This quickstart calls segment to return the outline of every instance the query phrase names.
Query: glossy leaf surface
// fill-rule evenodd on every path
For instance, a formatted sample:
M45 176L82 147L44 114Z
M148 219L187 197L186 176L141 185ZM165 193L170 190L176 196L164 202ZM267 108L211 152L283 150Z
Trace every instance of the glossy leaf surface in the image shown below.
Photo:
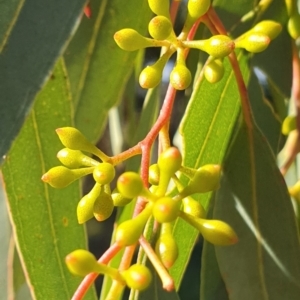
M221 183L221 188L216 194L216 201L214 213L214 218L221 219L229 223L235 230L240 240L235 246L225 247L216 247L216 253L221 273L229 293L229 298L233 300L242 299L279 299L298 299L300 292L300 259L298 254L300 250L298 231L295 217L284 180L277 168L273 155L265 139L257 129L248 130L243 125L230 149L230 153L225 162L224 169L224 177Z
M85 18L82 23L67 50L65 55L68 72L71 74L70 79L75 106L75 126L85 134L88 139L94 142L97 141L106 123L107 115L109 109L121 100L125 85L132 71L137 52L130 52L122 50L118 47L113 38L115 32L122 28L131 27L143 34L146 30L147 22L145 22L150 16L150 12L147 1L143 1L135 0L131 1L113 0L105 0L103 1L91 1L91 7L93 15L91 19ZM144 18L138 18L141 14Z
M182 123L181 131L183 136L184 152L184 165L195 168L205 164L220 164L223 159L227 145L231 136L231 132L239 112L239 96L236 85L235 78L230 67L229 62L225 61L225 68L226 72L223 78L219 83L211 84L204 80L200 84L194 92L188 106L187 111ZM179 256L176 263L171 269L171 273L175 280L177 286L179 285L186 265L198 233L194 228L180 220L176 224L174 231L176 239L180 240L179 248ZM207 209L210 193L201 194L200 201ZM246 57L240 56L240 65L243 72L247 73Z
M66 0L55 0L42 3L38 1L26 0L12 29L4 50L0 55L0 92L1 96L0 107L0 158L4 155L10 147L11 143L18 133L29 111L36 94L41 88L46 79L49 75L56 61L70 37L83 8L85 0L75 0L71 2ZM15 11L11 15L11 23L18 6L15 0L9 5L6 3L0 5L0 9L6 5L9 10Z
M69 273L64 263L65 256L76 248L85 248L85 237L84 228L77 223L76 210L77 203L80 198L79 185L75 183L65 189L57 190L40 181L41 175L46 172L49 168L60 164L56 157L57 151L63 148L55 132L56 128L71 124L71 104L64 66L61 61L56 68L51 78L36 100L33 110L7 157L3 168L3 172L11 217L18 250L22 263L25 267L33 297L37 299L70 299L80 280ZM87 295L87 299L93 299L92 294Z

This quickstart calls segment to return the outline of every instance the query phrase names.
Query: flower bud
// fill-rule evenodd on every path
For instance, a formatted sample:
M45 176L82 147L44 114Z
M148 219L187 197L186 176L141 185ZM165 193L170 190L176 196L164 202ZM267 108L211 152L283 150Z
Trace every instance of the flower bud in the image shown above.
M93 254L86 250L80 249L79 249L72 252L66 256L65 261L69 271L75 275L84 276L92 272L97 272L97 273L101 272L101 267L99 266L95 257Z
M189 0L187 6L189 15L194 19L196 20L205 14L208 10L210 6L211 2L210 0Z
M197 193L204 193L215 190L219 187L220 175L221 169L220 165L215 165L209 164L199 168L196 172L194 176L190 181L186 187L179 193L184 197Z
M174 221L178 216L181 202L174 200L170 197L163 197L159 199L153 204L153 215L156 220L160 223L168 223Z
M145 225L152 212L152 205L148 204L144 210L138 215L133 219L128 220L122 223L117 227L116 232L115 239L117 244L122 247L129 246L135 244L138 240L140 236L141 236Z
M169 52L165 52L153 65L145 67L140 74L139 79L139 83L141 87L147 89L156 87L160 82L162 78L162 76L163 70L170 56Z
M271 40L268 36L262 33L249 31L248 33L243 35L235 41L235 44L236 48L243 48L249 52L254 53L258 53L264 51L268 46Z
M113 199L114 206L124 206L130 203L133 199L131 198L125 198L121 193L117 192L113 192L111 196L112 196L112 201Z
M171 178L180 168L182 163L182 157L180 151L175 147L170 147L161 153L159 156L157 164L159 168L160 172L160 176L163 173L169 173Z
M154 14L163 16L167 18L170 18L169 11L169 0L148 0L148 3L151 10Z
M60 128L56 129L56 133L58 134L60 140L64 146L70 149L75 150L79 150L91 153L97 156L101 159L107 159L107 156L94 145L88 141L84 135L78 130L76 128L70 127L62 127L64 128Z
M123 197L132 199L140 195L144 187L143 184L141 177L137 173L133 172L126 172L121 175L120 176L117 181L117 187L118 191L122 194Z
M291 131L296 129L297 127L296 120L296 116L287 116L284 120L282 124L282 130L281 130L284 135L288 135Z
M114 207L114 204L111 195L108 194L104 192L102 192L96 199L94 203L93 210L94 217L95 217L97 221L103 221L109 218L111 215L113 211Z
M235 48L235 43L228 36L224 35L215 35L208 39L204 40L192 41L194 40L188 41L182 41L182 44L186 47L199 49L206 52L215 58L222 58L229 55Z
M152 276L150 271L146 266L139 264L134 264L128 269L122 272L121 274L125 281L128 287L135 290L145 290L150 284L152 280Z
M191 225L200 231L204 239L213 244L219 246L224 246L231 245L237 243L238 238L234 230L226 223L222 221L218 220L208 220L194 217L190 215L184 214L186 213L181 213L181 217Z
M172 31L174 35L172 24L169 19L165 17L160 15L155 17L150 21L148 26L148 30L151 36L155 39L160 40L164 40L168 38L171 35Z
M50 184L52 187L57 188L63 188L67 186L76 180L93 172L93 167L77 169L69 169L63 166L58 166L50 169L48 172L43 175L41 179L46 183Z
M93 173L94 180L98 183L102 185L108 184L114 179L115 175L115 169L113 165L109 163L101 163L97 165L94 170Z
M190 197L187 197L182 200L183 204L183 210L185 213L198 218L205 218L206 214L206 212L202 205L197 201Z
M101 185L96 183L91 191L86 195L82 197L77 206L77 214L78 224L82 224L94 217L94 204L96 200L99 196L101 191Z
M211 83L215 83L219 81L223 78L224 72L224 68L222 60L218 59L217 59L210 62L205 66L204 71L204 75L207 81Z
M300 16L298 12L296 13L295 13L289 18L287 27L288 29L288 31L291 37L296 40L300 35Z
M126 28L116 32L114 35L114 39L118 46L122 49L128 51L134 51L148 47L153 47L154 45L153 40L144 37L135 30L130 28Z
M178 90L184 90L191 84L192 78L190 70L187 68L185 64L176 64L176 65L173 69L170 75L170 82L173 87Z
M282 31L282 27L280 23L270 20L263 20L255 25L250 31L253 32L261 33L268 36L271 40L275 39L280 33Z
M72 150L68 148L64 148L57 153L57 157L63 165L64 165L69 168L78 168L83 166L87 166L87 167L91 166L95 166L99 164L99 162L83 154L81 151L77 150Z
M152 164L149 168L149 183L153 185L158 185L159 183L160 172L159 168L157 164Z
M168 269L172 267L176 260L178 256L178 247L176 241L172 235L173 234L166 233L162 234L161 234L156 243L155 250L156 253L159 258L163 264Z

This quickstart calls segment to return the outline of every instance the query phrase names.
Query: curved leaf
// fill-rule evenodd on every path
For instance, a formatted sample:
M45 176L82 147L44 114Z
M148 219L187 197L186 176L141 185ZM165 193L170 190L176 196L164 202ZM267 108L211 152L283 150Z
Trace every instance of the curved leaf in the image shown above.
M1 53L8 39L12 29L15 23L20 12L25 1L26 0L8 0L6 1L2 1L0 4L0 53Z
M202 165L211 163L218 164L222 163L226 148L229 140L240 109L239 100L239 95L233 73L229 62L225 60L225 66L226 72L223 79L219 83L211 84L203 79L194 92L190 101L184 118L181 127L181 132L183 137L184 161L184 165L189 167L196 168ZM182 241L179 245L179 256L175 264L171 269L171 273L175 280L177 288L181 280L195 241L199 232L184 222L180 220L175 224L174 233L176 239ZM240 66L243 73L248 77L247 57L240 54ZM206 208L210 198L210 192L197 197Z
M71 113L71 104L65 70L62 62L60 62L47 84L38 96L32 111L7 157L3 167L3 174L6 187L10 215L20 259L25 271L32 295L34 299L70 299L80 280L69 273L64 263L65 256L76 248L86 248L84 228L77 223L76 210L77 204L80 197L79 185L75 183L64 189L58 191L44 183L40 180L42 174L52 167L58 164L56 153L62 147L55 133L55 128L72 124ZM94 299L91 291L86 299Z
M122 50L118 47L113 38L115 32L126 27L134 28L142 34L145 32L150 11L147 1L134 0L130 1L114 0L106 0L102 1L91 1L91 6L93 14L91 20L84 19L82 23L67 50L65 55L67 68L71 75L70 79L75 103L75 124L77 128L81 130L88 139L92 141L97 141L106 123L108 110L120 100L126 83L133 69L135 59L138 52L130 52Z
M266 299L279 300L286 299L295 300L299 298L300 292L300 247L297 224L291 203L284 180L278 169L273 155L265 139L257 129L249 130L243 125L230 149L229 155L225 162L223 179L221 183L221 188L217 191L214 218L221 219L229 223L235 230L240 240L235 246L223 247L216 247L216 253L221 273L231 300Z
M0 55L0 93L1 97L0 106L0 158L4 155L19 131L30 108L33 100L48 76L63 48L70 37L78 18L82 11L86 0L76 0L72 1L64 0L58 0L48 1L41 3L40 1L26 0L24 5L12 30L4 50Z

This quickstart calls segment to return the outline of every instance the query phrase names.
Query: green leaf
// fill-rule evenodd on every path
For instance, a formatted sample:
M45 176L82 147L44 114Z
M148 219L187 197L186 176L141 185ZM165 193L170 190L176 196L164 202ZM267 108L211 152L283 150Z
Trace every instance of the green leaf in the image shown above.
M75 36L68 48L65 55L67 68L71 75L70 79L75 103L75 126L90 140L94 142L97 141L106 123L108 110L118 102L121 98L127 81L133 69L135 59L138 52L128 52L120 49L115 42L113 38L115 32L126 27L134 28L142 34L146 32L147 21L150 17L150 12L147 1L133 0L129 1L117 0L91 1L91 5L93 16L91 20L84 19Z
M269 143L273 151L274 155L277 155L283 143L281 132L281 121L279 117L274 110L269 100L265 99L263 96L262 89L254 73L252 72L248 86L248 93L255 121L258 126Z
M205 164L218 164L222 163L226 148L231 135L232 129L235 123L240 109L239 100L239 95L233 73L229 62L224 60L226 72L223 79L219 82L215 84L210 84L206 80L202 80L197 88L194 92L189 103L185 116L182 122L181 131L183 138L184 160L184 165L189 167L196 168ZM171 273L176 283L176 288L180 284L187 262L199 232L180 219L176 224L174 230L175 239L182 241L179 245L179 256L175 264L171 269ZM247 56L239 55L240 67L246 78L248 73L247 60ZM210 192L197 197L206 208L210 198Z
M223 300L229 300L225 285L222 277L221 276L215 252L215 246L205 240L204 239L202 253L201 269L200 292L200 299L209 300L216 300L214 299ZM212 197L207 214L206 219L212 219L214 203L214 197Z
M224 175L220 188L217 192L214 213L214 218L223 220L233 227L239 238L239 242L235 245L227 247L216 247L216 253L221 273L231 300L266 299L278 300L287 299L294 300L299 299L300 291L300 247L298 230L294 213L284 180L277 167L275 159L265 139L255 127L252 131L243 125L232 145L224 166Z
M11 282L10 283L11 295L14 295L14 299L19 300L17 299L24 300L30 300L32 299L29 288L27 284L23 269L21 265L21 262L14 243L15 242L11 243L11 254L12 266L12 270L9 270L11 274L12 278Z
M25 1L26 0L5 0L7 1L2 1L0 4L0 53L1 53L5 45L6 44L12 29L15 23L20 12Z
M8 150L13 140L19 131L29 111L34 98L52 69L63 48L70 37L76 24L77 20L83 9L84 0L76 0L72 1L64 0L58 0L48 1L42 4L38 1L34 1L26 0L11 32L4 51L0 54L0 92L1 96L0 107L0 157L2 157Z
M6 158L3 168L3 173L17 248L23 265L28 275L29 285L35 299L70 299L80 280L69 273L64 263L65 256L73 250L86 247L84 227L78 224L76 214L76 208L80 195L78 182L64 189L57 190L39 180L44 172L58 164L56 153L63 147L55 133L55 128L72 124L71 113L71 103L66 72L61 60L44 89L39 93L32 111ZM91 291L85 299L94 299Z

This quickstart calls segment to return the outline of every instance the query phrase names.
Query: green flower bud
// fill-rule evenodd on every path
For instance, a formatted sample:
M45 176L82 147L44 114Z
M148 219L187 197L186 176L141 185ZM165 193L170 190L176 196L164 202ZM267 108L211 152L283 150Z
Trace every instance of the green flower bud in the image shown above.
M296 201L300 203L300 181L297 181L296 184L291 187L290 186L288 190L290 195L290 196L294 198Z
M163 264L167 269L171 268L175 262L178 256L178 247L176 241L172 235L173 234L165 233L163 235L162 233L156 243L155 250L156 253L159 258Z
M172 32L174 35L172 24L169 19L165 17L160 15L155 17L150 21L148 26L148 30L151 36L155 39L160 40L164 40L168 38L171 34Z
M180 206L181 202L174 200L170 197L165 197L158 199L153 205L153 215L156 220L160 223L168 223L173 221L177 218L179 214Z
M77 206L77 214L78 224L82 224L94 217L94 204L96 200L99 196L101 191L101 185L96 183L91 191L80 200Z
M111 196L112 196L112 201L113 199L114 206L124 206L130 203L133 199L131 198L125 198L122 194L117 192L113 192Z
M122 272L121 274L125 281L128 287L135 290L145 290L150 284L152 280L152 276L150 271L146 266L139 264L134 264L128 269Z
M288 135L291 131L296 129L297 127L296 116L287 116L284 120L282 124L282 132L284 135Z
M148 0L148 3L151 10L154 14L164 16L168 18L170 18L169 11L169 0Z
M197 19L204 15L208 10L210 6L211 2L210 0L189 0L187 6L189 15L194 19Z
M196 193L204 193L215 190L219 187L219 184L221 168L220 165L215 165L209 164L199 168L196 172L194 176L190 181L186 187L180 192L181 196L185 197Z
M149 203L143 211L133 219L128 220L122 223L117 227L116 232L115 238L116 242L119 246L124 247L132 245L136 243L142 234L145 225L151 214L152 210L152 205Z
M289 18L289 19L287 27L288 29L288 31L291 37L296 40L300 35L300 16L298 12L294 14Z
M223 246L232 245L238 242L238 238L234 230L226 223L222 221L218 220L209 220L197 218L187 214L181 213L181 217L191 225L200 231L204 239L213 244L219 246Z
M206 40L190 41L182 41L182 44L186 47L199 49L207 53L215 58L222 58L229 55L230 53L234 51L235 47L235 43L228 36L224 35L216 35Z
M249 31L248 33L243 35L235 41L235 44L236 48L243 48L252 53L258 53L264 51L268 46L271 40L268 36L262 33Z
M52 187L57 188L63 188L67 186L76 180L93 172L94 167L85 168L77 169L69 169L63 166L58 166L52 168L46 173L43 175L41 179L46 183L50 184Z
M126 172L121 175L120 176L117 181L117 187L118 191L122 194L123 197L132 199L140 195L144 187L143 184L141 177L137 173L133 172Z
M178 90L184 90L191 84L192 78L190 70L184 65L186 64L176 64L176 65L173 69L170 75L170 82L173 87Z
M152 164L149 168L149 183L153 185L158 185L159 183L160 172L159 168L157 164Z
M145 67L140 74L139 79L139 83L141 87L147 89L156 87L160 82L162 78L162 76L163 70L171 54L169 52L165 52L153 65Z
M152 47L155 46L155 42L151 39L145 37L138 33L135 29L126 28L116 32L114 35L114 39L118 46L122 49L128 51L134 51L148 47Z
M108 157L94 145L88 141L84 135L78 130L76 128L70 127L62 127L64 128L60 128L56 129L56 133L58 134L60 140L64 146L70 149L75 150L79 150L94 154L103 160L107 160Z
M180 151L175 147L170 147L161 153L159 156L157 164L159 168L160 172L160 176L163 173L169 173L171 178L180 168L182 163L182 157Z
M113 211L114 207L114 204L111 195L108 194L104 192L102 192L96 199L94 203L93 211L94 217L95 217L97 221L103 221L109 218L111 215Z
M220 81L223 77L224 73L224 68L222 60L218 59L210 62L205 66L204 71L204 75L207 81L211 83L215 83Z
M275 39L280 33L282 31L282 27L280 23L270 20L263 20L255 25L250 31L252 32L261 33L268 36L271 40Z
M238 239L238 238L234 230L226 223L222 221L218 220L212 220L198 219L200 230L201 233L204 239L215 245L221 246L225 246L230 245L237 243Z
M81 151L77 150L72 150L68 148L64 148L57 153L57 157L60 161L64 165L69 168L78 168L84 166L88 166L86 167L92 166L96 166L100 163L99 162L83 154Z
M98 183L102 185L108 184L114 179L115 175L115 169L113 165L109 163L101 163L97 165L94 170L93 173L94 180Z
M99 266L95 257L93 254L86 250L80 249L79 249L72 252L66 256L65 261L68 268L70 272L74 274L74 275L85 276L92 272L95 272L100 273L101 271L101 267Z
M183 211L187 214L191 215L198 218L205 218L206 214L206 212L202 205L197 201L190 197L187 197L182 200L183 202Z

